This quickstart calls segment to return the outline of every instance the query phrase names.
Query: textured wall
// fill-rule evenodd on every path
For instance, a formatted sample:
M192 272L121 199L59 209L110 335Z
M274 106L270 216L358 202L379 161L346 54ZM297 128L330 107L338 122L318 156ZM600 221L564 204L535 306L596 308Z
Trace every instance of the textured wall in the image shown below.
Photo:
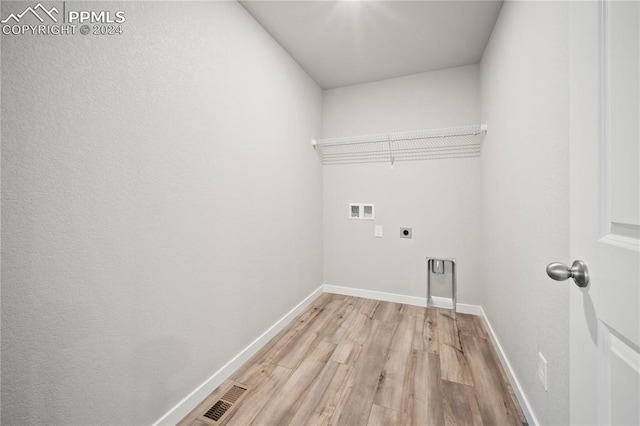
M569 262L569 151L567 18L567 4L563 2L515 2L505 2L481 64L482 115L490 126L482 152L482 272L483 290L482 305L541 424L569 424L569 284L552 281L546 276L545 267L551 261ZM548 362L548 393L537 379L537 351L542 352Z
M398 162L392 167L387 163L323 166L324 218L324 283L420 297L426 297L426 256L456 257L458 261L458 293L460 302L479 304L480 300L479 262L480 158ZM468 66L324 91L323 107L323 137L344 136L478 124L480 119L478 66ZM348 202L375 202L375 222L348 220ZM413 227L413 239L399 239L399 227ZM374 238L374 225L383 225L383 239Z
M2 424L151 424L322 283L322 222L321 167L308 141L320 133L321 90L236 2L171 2L67 3L69 7L91 10L125 9L127 19L122 36L2 36ZM24 8L25 3L2 3L2 15Z

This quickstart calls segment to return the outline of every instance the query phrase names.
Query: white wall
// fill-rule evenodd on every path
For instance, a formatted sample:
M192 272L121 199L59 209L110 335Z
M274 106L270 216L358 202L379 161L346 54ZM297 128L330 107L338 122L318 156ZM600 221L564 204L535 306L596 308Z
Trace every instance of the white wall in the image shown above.
M460 302L479 304L481 291L479 277L480 175L480 158L467 158L404 162L398 162L392 167L386 163L323 166L324 230L324 283L420 297L426 297L426 256L456 257L458 261L458 294ZM468 66L324 91L323 101L323 137L346 136L409 130L416 130L480 123L478 66ZM375 203L375 222L348 220L348 202ZM413 239L399 239L399 227L413 227ZM384 238L374 238L374 225L383 225Z
M482 115L489 125L482 152L482 276L483 288L482 305L530 402L534 412L541 424L569 424L569 284L552 281L546 276L545 267L551 261L569 262L569 142L568 101L567 4L563 2L528 2L507 1L504 5L481 63ZM548 393L537 379L537 354L539 350L548 362Z
M91 3L66 5L91 10L125 10L127 19L122 36L2 36L2 424L151 424L322 283L322 222L321 167L308 142L320 133L321 90L236 2ZM25 3L2 3L2 15L24 7Z

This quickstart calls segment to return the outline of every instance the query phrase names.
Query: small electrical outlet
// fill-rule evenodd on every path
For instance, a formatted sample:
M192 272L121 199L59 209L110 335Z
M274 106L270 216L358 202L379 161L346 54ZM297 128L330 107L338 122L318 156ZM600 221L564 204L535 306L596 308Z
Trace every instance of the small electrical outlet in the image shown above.
M383 236L383 227L380 225L375 225L374 236L378 238L382 238Z
M543 386L546 392L548 390L547 373L547 362L543 355L539 352L538 353L538 377Z

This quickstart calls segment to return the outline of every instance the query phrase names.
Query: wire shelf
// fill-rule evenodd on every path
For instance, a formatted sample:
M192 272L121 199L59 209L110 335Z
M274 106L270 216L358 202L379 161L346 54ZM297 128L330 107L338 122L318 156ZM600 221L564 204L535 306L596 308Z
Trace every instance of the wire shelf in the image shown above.
M421 160L449 158L475 157L480 156L481 144L487 129L487 124L448 128L358 136L320 139L312 141L312 145L317 152L323 165L386 162Z

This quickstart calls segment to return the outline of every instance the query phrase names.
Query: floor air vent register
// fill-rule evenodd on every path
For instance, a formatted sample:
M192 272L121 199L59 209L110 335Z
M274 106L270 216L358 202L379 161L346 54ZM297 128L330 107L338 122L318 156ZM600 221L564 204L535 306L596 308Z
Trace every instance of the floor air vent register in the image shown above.
M246 385L238 384L234 384L223 396L204 413L203 413L198 420L211 425L221 425L223 422L243 398L248 388Z

